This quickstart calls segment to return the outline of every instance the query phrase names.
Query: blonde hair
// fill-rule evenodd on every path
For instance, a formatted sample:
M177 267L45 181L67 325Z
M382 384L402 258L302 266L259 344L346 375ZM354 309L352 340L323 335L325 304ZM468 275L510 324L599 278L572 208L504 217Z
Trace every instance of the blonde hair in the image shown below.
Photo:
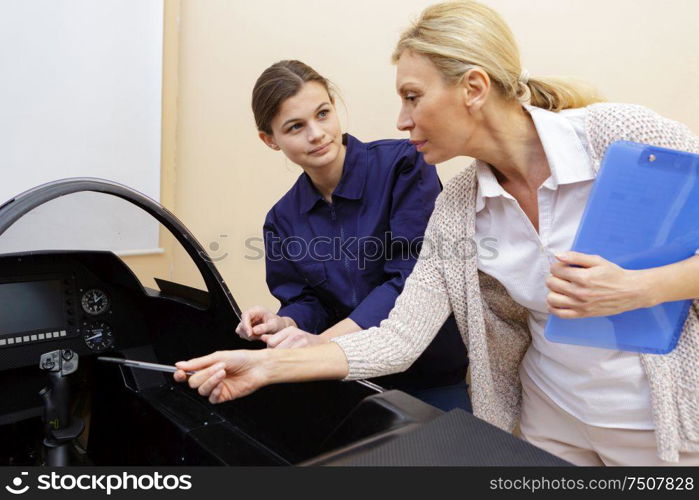
M403 33L392 56L395 64L405 50L427 56L442 74L446 81L453 83L460 81L466 72L475 67L483 68L505 99L529 100L532 105L554 111L585 106L603 100L594 87L574 79L557 77L529 78L521 65L519 51L512 32L498 13L486 6L473 1L455 1L436 4L425 9L418 20Z

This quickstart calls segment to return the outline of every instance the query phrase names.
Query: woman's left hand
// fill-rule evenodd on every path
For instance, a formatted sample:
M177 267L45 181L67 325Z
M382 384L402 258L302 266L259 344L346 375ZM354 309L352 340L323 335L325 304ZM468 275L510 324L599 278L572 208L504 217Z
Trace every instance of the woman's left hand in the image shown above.
M599 256L570 251L557 255L558 261L551 266L551 274L546 283L550 291L547 297L547 303L550 313L565 319L606 316L613 315L632 310L652 306L643 271L626 270Z
M263 335L259 338L267 344L267 348L275 348L280 349L306 347L321 344L327 341L320 336L312 334L295 327L287 327L272 335Z

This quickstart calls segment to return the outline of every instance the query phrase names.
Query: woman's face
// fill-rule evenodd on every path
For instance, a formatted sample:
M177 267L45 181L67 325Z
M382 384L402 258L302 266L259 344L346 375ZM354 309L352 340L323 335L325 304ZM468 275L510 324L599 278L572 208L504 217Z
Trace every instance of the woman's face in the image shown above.
M290 160L303 168L316 170L333 165L341 156L343 146L339 120L334 106L324 86L317 82L306 82L298 93L284 101L271 124L272 136L260 131L260 136L265 143L274 149L281 149Z
M409 132L411 141L422 154L428 163L436 164L464 154L466 144L471 136L475 122L469 114L467 107L468 92L462 84L447 84L434 64L425 56L406 51L400 56L397 65L397 76L396 87L402 101L402 105L397 124L399 130Z

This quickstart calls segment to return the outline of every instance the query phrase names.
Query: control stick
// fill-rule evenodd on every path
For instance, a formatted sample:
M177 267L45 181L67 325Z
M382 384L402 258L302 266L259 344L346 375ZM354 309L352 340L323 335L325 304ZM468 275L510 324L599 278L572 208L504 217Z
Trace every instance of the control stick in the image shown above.
M46 450L46 461L48 466L69 466L69 453L72 443L84 430L83 420L70 416L70 394L67 376L75 372L78 367L78 354L69 349L62 349L42 354L39 364L40 369L47 372L49 379L49 385L38 392L44 403L44 446Z

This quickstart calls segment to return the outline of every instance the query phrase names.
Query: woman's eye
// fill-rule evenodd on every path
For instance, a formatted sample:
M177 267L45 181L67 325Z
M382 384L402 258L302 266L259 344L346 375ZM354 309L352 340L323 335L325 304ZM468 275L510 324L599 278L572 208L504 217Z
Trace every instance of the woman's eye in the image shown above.
M417 99L417 96L413 94L406 94L404 98L406 101L413 102Z
M301 129L302 125L300 123L296 123L292 125L287 129L287 132L293 132Z
M322 119L327 117L329 113L329 111L327 110L322 110L318 113L318 117Z

